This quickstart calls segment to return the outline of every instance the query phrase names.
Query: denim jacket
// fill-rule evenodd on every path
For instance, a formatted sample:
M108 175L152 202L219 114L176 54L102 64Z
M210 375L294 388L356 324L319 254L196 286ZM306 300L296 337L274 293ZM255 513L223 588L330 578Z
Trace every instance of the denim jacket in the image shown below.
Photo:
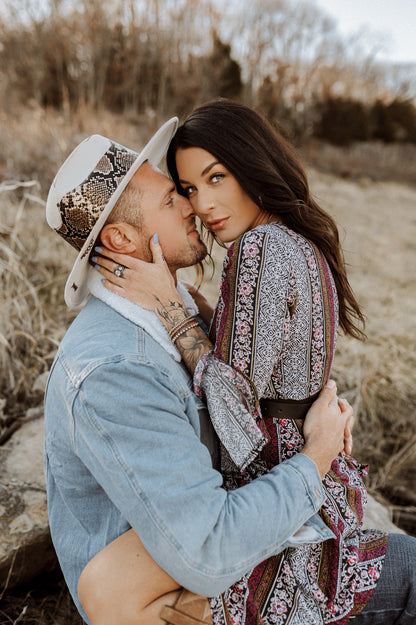
M152 556L180 585L206 596L218 595L259 562L291 545L334 537L316 513L323 502L323 491L316 465L306 455L298 454L246 486L230 492L223 490L221 474L213 467L209 449L200 441L201 423L206 416L206 408L192 392L192 381L184 366L147 331L95 297L91 297L65 335L51 369L45 397L45 466L51 534L65 579L81 615L88 620L77 598L77 583L84 566L103 547L132 526Z

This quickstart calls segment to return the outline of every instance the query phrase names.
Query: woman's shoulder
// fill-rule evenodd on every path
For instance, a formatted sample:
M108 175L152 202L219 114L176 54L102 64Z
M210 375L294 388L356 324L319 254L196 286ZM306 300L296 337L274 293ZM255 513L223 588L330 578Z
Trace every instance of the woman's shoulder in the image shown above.
M272 223L257 227L261 229L270 236L270 239L276 243L276 245L284 246L287 250L291 250L294 256L309 256L314 247L313 243L303 235L293 230L281 222L272 222Z
M246 270L250 274L264 273L265 270L274 274L288 275L292 266L297 263L296 258L299 254L296 245L287 232L273 224L265 224L245 232L231 244L225 257L223 267L224 275L229 277L239 275Z
M237 255L241 258L246 256L253 257L258 254L269 256L276 256L281 252L286 251L285 256L296 253L296 248L299 244L300 240L305 241L305 239L279 222L272 222L272 223L260 225L244 233L232 243L228 251L228 256L231 257Z

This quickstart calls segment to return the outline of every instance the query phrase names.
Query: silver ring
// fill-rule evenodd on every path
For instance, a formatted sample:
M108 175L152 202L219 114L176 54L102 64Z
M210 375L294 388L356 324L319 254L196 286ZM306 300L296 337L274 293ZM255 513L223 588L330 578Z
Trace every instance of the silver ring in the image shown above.
M126 267L122 265L118 265L114 268L113 273L118 277L123 278Z

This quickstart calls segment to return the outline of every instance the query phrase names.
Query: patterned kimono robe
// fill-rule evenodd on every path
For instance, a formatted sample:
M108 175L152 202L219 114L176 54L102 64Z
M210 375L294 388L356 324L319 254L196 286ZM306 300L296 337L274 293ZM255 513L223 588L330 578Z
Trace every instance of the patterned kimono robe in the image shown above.
M338 301L333 278L326 260L317 248L303 237L279 223L271 223L247 232L230 246L224 262L221 290L211 329L211 337L216 347L198 363L194 379L196 392L207 401L211 417L222 444L222 467L225 488L232 489L244 484L300 451L304 444L301 420L262 418L258 398L305 399L317 393L328 379L335 347L338 321ZM384 532L363 530L361 524L366 503L366 492L361 478L365 470L353 457L337 457L323 482L327 498L320 511L322 518L336 538L320 543L307 543L290 548L260 564L222 595L211 600L214 624L315 625L334 622L345 624L350 616L359 613L370 598L380 574L387 545L387 536Z

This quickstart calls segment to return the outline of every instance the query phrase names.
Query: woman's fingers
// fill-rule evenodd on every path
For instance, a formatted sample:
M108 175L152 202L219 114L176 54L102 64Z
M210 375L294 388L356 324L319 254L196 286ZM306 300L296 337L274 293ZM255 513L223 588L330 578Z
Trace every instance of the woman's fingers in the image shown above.
M164 259L162 249L158 241L157 235L153 235L149 243L153 263L125 254L118 254L102 246L95 247L91 260L95 268L104 278L103 282L105 287L129 300L144 309L157 311L161 306L172 306L173 301L177 307L185 307L176 289L176 281Z
M107 281L120 286L121 287L124 279L125 279L123 275L118 275L114 273L114 270L105 266L105 264L100 260L101 264L95 264L94 267L104 278ZM121 267L121 265L115 265L115 267Z
M108 278L114 279L116 281L122 279L125 266L108 259L102 256L94 256L91 260L94 265L95 269L97 270ZM114 270L119 269L118 275Z
M152 254L153 258L153 262L156 264L161 264L165 262L165 260L162 249L159 243L157 234L156 232L150 240L150 247Z
M95 249L95 254L91 259L93 266L109 281L120 286L126 287L126 281L131 280L139 280L140 271L144 267L149 264L139 259L123 254L119 254L105 248L99 247ZM101 249L101 253L97 252Z
M117 253L103 246L94 247L94 254L91 259L94 266L98 265L97 269L104 268L113 273L118 267L122 267L138 271L145 266L146 262L134 257L124 254ZM154 264L164 264L165 261L162 249L158 241L158 235L154 234L150 241L150 251L151 249Z
M93 256L91 260L94 262L94 258L98 259L98 264L103 264L102 258L105 258L116 264L125 265L123 266L130 267L137 259L134 258L125 254L120 254L113 251L103 246L98 246L94 248Z
M124 296L124 290L120 285L116 284L111 280L105 279L103 279L103 283L106 288L110 291L119 295Z

